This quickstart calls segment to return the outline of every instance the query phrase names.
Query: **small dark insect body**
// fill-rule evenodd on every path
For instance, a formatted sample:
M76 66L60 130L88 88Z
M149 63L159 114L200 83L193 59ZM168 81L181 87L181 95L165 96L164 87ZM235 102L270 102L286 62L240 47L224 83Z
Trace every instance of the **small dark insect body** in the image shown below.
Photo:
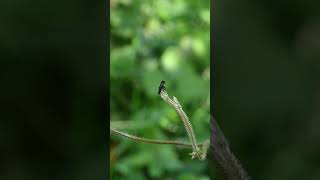
M165 85L164 87L165 81L162 80L159 87L158 94L160 94L162 90L165 90Z

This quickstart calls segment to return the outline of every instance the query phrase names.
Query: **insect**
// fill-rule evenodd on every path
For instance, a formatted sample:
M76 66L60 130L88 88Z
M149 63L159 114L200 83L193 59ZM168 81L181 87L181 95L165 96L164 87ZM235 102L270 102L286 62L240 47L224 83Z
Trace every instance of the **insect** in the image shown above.
M160 83L159 90L158 89L158 94L160 94L162 90L165 90L166 89L164 85L165 83L166 82L162 80Z

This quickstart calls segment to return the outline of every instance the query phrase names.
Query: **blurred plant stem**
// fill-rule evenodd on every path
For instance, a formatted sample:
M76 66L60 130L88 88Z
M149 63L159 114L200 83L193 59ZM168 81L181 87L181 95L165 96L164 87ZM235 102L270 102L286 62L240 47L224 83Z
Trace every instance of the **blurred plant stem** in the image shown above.
M228 179L231 180L249 180L250 178L247 173L245 169L242 166L240 162L235 156L230 149L229 144L223 133L219 127L214 117L211 117L211 124L210 122L211 130L211 141L210 146L211 152L213 155L214 161L215 161L220 165Z

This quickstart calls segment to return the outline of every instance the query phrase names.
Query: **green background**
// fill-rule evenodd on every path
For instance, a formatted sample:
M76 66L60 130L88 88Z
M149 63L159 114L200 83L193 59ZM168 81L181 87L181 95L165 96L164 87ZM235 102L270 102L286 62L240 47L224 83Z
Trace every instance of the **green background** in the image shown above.
M75 180L106 179L108 174L107 163L108 151L106 138L109 132L106 127L108 117L107 98L108 93L107 80L109 75L107 65L108 56L106 38L106 18L107 10L105 1L65 0L48 1L34 0L0 0L0 7L0 144L0 180Z
M175 110L162 100L158 94L158 88L161 80L165 80L168 94L177 97L190 119L199 143L209 138L210 78L210 1L177 0L147 1L111 0L110 21L111 30L110 39L110 105L111 127L142 137L155 139L189 141L184 127ZM110 167L111 179L181 179L185 180L202 179L209 179L209 168L206 161L192 160L188 154L192 152L192 148L183 148L170 145L159 145L139 143L111 134L110 159Z
M230 143L233 150L254 180L320 180L320 95L320 62L320 30L319 1L265 0L258 1L250 0L239 1L233 0L214 0L213 7L213 31L212 35L214 42L213 48L214 74L214 93L213 102L214 114ZM220 170L216 175L216 179L225 180Z

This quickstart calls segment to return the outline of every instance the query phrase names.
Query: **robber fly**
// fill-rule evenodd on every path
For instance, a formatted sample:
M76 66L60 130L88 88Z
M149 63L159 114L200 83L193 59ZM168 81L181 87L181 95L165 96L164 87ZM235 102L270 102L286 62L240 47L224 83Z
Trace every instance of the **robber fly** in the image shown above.
M164 85L165 83L166 82L162 80L159 87L158 94L160 94L162 90L165 90L166 89Z

